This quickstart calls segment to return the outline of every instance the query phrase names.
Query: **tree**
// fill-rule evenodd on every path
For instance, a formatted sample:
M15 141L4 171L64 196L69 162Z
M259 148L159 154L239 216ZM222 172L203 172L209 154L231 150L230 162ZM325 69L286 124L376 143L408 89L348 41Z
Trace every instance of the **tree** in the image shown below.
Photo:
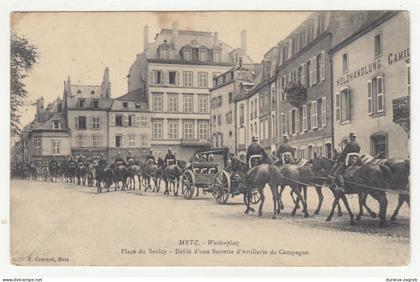
M11 139L20 137L21 125L20 117L21 119L20 108L25 105L25 99L28 93L23 82L24 79L32 69L33 65L37 62L39 55L37 47L33 45L26 39L12 32L11 41L11 92L10 108L11 110Z

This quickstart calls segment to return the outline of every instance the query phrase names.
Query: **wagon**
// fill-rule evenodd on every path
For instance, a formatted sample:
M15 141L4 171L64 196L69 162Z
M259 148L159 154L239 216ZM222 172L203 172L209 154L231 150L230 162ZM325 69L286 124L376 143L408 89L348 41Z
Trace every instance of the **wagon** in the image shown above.
M225 204L229 198L247 192L252 193L245 199L254 204L260 202L260 194L256 191L246 191L246 187L241 183L239 174L232 174L229 167L229 152L228 148L220 148L206 151L198 152L199 157L212 155L214 159L210 162L191 162L184 172L181 178L182 192L186 199L191 199L195 193L197 197L201 189L203 193L210 192L213 196L218 204Z

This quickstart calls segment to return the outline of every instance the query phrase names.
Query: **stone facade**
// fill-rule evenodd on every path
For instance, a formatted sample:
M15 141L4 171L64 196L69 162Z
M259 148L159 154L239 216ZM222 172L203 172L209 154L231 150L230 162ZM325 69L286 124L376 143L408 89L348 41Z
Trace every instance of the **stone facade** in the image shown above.
M388 12L380 17L368 27L362 29L333 49L332 59L333 63L334 123L334 144L340 151L347 142L349 132L355 131L358 136L358 141L364 152L381 157L408 157L409 151L409 138L403 128L393 122L393 100L409 95L410 83L409 77L410 65L410 56L409 47L410 29L408 13L402 12Z

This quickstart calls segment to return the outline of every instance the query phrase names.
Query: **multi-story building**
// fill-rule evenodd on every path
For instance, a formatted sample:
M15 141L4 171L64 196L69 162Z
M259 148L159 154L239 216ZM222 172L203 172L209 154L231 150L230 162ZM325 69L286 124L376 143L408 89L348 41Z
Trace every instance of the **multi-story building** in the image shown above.
M137 159L143 159L150 149L151 131L151 126L150 111L148 110L147 101L145 93L141 88L139 90L130 92L120 97L114 99L109 114L109 156L110 160L114 159L119 152L123 156L127 156L129 151Z
M102 152L107 158L109 145L108 140L109 133L108 130L108 113L111 107L112 102L111 95L111 84L109 80L109 70L107 67L104 73L102 85L81 85L71 84L70 76L64 84L64 112L67 122L67 126L71 134L71 153L74 155L82 154L88 156L97 156Z
M169 147L182 159L188 159L196 151L209 146L210 116L210 107L209 90L212 86L212 78L225 72L238 63L241 57L244 65L252 63L246 53L246 33L242 33L242 44L241 48L234 49L217 38L217 33L197 31L179 30L175 22L171 29L162 29L151 44L148 40L148 27L144 28L144 51L140 54L130 68L128 78L128 91L134 91L143 87L146 91L152 118L152 136L151 147L158 154L164 154Z
M237 114L235 104L235 99L239 94L244 85L252 86L253 81L255 78L254 67L245 67L240 63L239 65L232 68L226 72L218 76L213 79L213 87L210 91L211 104L211 137L212 147L228 147L230 152L236 152L237 136L236 127L237 123L236 118Z
M409 151L409 138L403 128L393 121L401 101L407 101L410 89L410 62L409 41L410 33L408 13L404 12L386 12L368 25L361 28L351 36L332 49L334 108L334 142L339 151L346 144L349 131L356 131L362 151L378 157L406 157Z
M278 123L277 140L281 143L281 136L289 135L290 143L295 149L295 156L310 159L316 154L331 157L334 149L333 130L332 67L329 52L332 47L337 45L361 27L369 25L373 18L377 16L378 12L317 12L312 14L288 36L278 44L280 55L279 65L277 71L277 86L278 102L277 113Z
M48 160L54 157L62 158L70 154L70 133L66 126L66 122L63 107L63 99L58 98L47 106L45 109L44 104L44 98L40 97L36 102L36 113L34 121L29 125L30 129L28 133L29 145L29 158L33 160Z

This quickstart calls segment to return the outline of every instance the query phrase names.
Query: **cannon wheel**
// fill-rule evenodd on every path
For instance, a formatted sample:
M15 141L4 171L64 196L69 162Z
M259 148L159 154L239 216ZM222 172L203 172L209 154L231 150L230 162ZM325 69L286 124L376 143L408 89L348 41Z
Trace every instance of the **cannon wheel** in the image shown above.
M190 170L186 170L183 174L181 178L182 193L183 193L185 199L191 199L194 193L195 185L195 177L192 171Z
M230 195L231 191L231 183L229 174L223 170L220 170L216 175L214 180L213 189L212 193L218 204L225 204L227 201Z

